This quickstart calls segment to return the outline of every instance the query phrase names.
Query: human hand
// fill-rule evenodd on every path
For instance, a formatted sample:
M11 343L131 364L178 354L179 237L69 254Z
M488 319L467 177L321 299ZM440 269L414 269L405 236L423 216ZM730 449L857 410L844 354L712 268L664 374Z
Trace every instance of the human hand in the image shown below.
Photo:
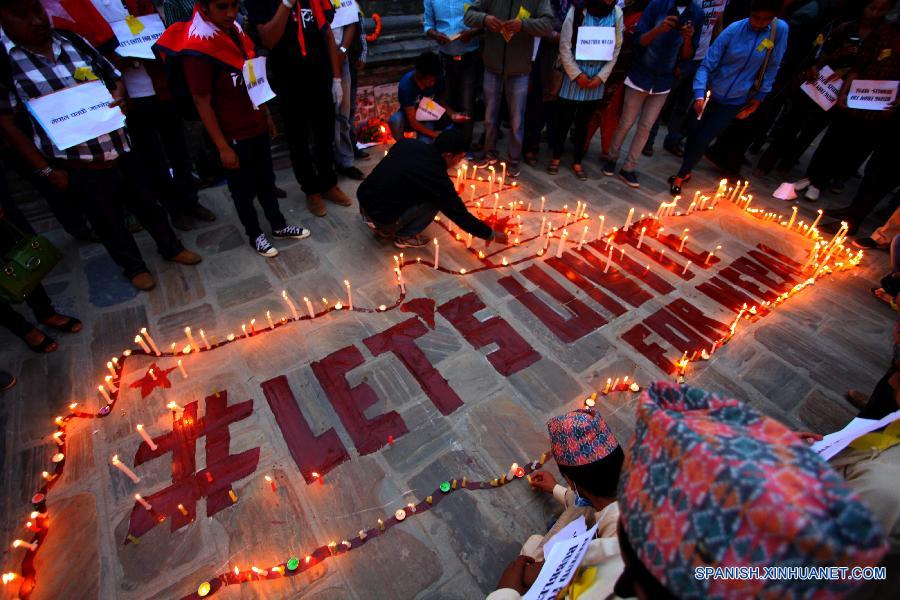
M238 157L234 150L230 147L225 147L219 150L221 164L226 169L234 170L238 169L240 165Z
M444 34L439 32L435 32L433 36L436 41L437 41L439 45L443 45L447 44L451 42L451 40L448 36Z
M554 476L548 472L541 470L534 473L531 477L531 487L542 492L551 493L557 484Z
M466 113L454 112L450 117L452 121L458 123L470 121L471 117Z
M361 59L360 59L356 61L355 67L357 71L360 71L364 69L366 65L365 61Z
M680 30L681 35L684 41L685 40L691 39L694 33L694 29L693 25L689 20Z
M817 441L822 440L823 436L809 431L796 431L795 433L805 442L810 445Z
M595 89L599 87L603 84L603 79L599 75L590 79L588 84L587 89Z
M63 191L67 189L69 185L69 179L68 174L65 170L53 168L47 177L48 182L55 190Z
M580 73L575 80L576 85L583 89L588 89L589 84L591 79L584 73Z
M466 29L460 33L459 38L461 42L465 43L470 41L479 35L480 31L477 29Z
M811 84L815 83L818 79L819 75L819 69L815 66L811 66L805 74L805 81Z
M702 97L694 100L694 109L698 116L698 119L702 115L705 105L705 101Z
M760 104L760 101L756 99L753 99L748 102L749 103L736 114L736 119L742 120L747 118L756 111Z
M678 25L678 17L673 15L669 15L656 27L663 32L667 32L675 29Z
M499 33L503 25L502 21L492 15L487 15L484 19L483 23L483 27L494 33Z
M342 81L341 78L333 78L332 83L332 95L334 103L336 107L340 105L342 101L343 97Z
M503 573L498 583L497 589L512 589L521 594L525 592L527 588L524 582L524 575L526 566L535 562L531 557L520 555L511 563L508 566Z
M522 30L522 21L518 19L514 19L507 21L502 24L502 29L504 33L510 36L514 35Z

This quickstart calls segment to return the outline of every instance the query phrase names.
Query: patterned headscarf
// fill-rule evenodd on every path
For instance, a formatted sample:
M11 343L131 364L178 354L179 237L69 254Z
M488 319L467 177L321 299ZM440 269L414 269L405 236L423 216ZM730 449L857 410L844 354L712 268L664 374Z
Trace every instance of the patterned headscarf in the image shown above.
M831 597L851 589L856 582L824 579L751 580L695 578L695 567L710 567L789 567L876 566L886 550L884 534L869 510L861 504L841 478L790 429L737 400L725 399L696 388L661 382L652 384L639 403L635 433L629 444L619 490L619 504L625 532L642 563L667 589L680 598L792 598Z
M550 437L552 453L558 465L567 466L583 466L605 458L620 445L602 417L591 409L580 409L549 419L547 426Z

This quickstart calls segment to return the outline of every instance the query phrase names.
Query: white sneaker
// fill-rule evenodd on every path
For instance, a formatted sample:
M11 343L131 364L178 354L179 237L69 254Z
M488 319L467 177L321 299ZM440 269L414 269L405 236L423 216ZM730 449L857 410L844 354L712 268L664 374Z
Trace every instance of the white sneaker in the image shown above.
M811 182L809 178L803 178L793 183L795 192L800 192L804 190L809 187Z
M303 239L310 236L311 231L302 227L288 225L281 229L273 231L273 236L277 239Z
M820 196L820 189L812 185L809 185L804 196L805 199L809 201L817 201Z
M254 243L257 253L265 257L273 257L278 256L279 252L267 239L264 234L260 234L256 239Z

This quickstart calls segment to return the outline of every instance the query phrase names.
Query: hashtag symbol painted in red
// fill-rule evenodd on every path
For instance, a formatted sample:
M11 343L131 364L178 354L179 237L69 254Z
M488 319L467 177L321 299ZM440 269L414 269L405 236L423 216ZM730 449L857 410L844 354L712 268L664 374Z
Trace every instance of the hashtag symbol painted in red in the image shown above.
M193 402L185 406L182 416L173 420L173 430L153 440L158 449L152 451L145 441L138 447L134 462L136 467L169 453L172 455L172 485L144 498L153 508L149 511L136 503L132 510L128 534L136 538L146 533L168 518L172 532L195 520L197 500L206 498L206 513L208 517L234 504L230 493L233 483L252 474L256 470L260 453L259 447L232 455L229 450L230 438L229 425L246 418L253 412L253 401L249 400L231 406L227 405L227 392L220 392L205 398L206 411L204 417L198 419L198 402ZM197 472L196 448L199 438L205 438L206 467ZM180 504L187 514L182 514Z

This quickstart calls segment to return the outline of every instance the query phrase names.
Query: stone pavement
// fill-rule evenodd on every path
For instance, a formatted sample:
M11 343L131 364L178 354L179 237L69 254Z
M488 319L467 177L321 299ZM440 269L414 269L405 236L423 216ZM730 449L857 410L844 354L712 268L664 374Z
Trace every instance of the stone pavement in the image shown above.
M280 242L278 259L259 258L247 245L224 186L202 192L203 200L220 218L180 237L205 257L197 269L161 261L145 232L137 239L160 285L151 293L134 293L100 246L75 243L47 225L66 257L45 283L59 310L82 317L86 329L76 336L59 335L60 350L48 356L33 355L5 331L0 331L0 365L20 377L19 386L1 397L0 426L7 433L0 448L2 540L31 539L24 527L43 470L52 471L54 417L75 409L95 413L103 404L95 391L107 371L105 365L145 326L162 349L186 346L185 325L219 342L255 317L255 329L267 329L266 310L277 320L291 314L280 293L285 289L303 317L307 295L317 311L347 297L343 280L351 281L354 308L389 307L385 312L334 312L183 359L189 378L182 378L172 357L155 359L173 387L153 389L146 398L128 384L145 377L153 360L136 354L126 364L123 389L109 418L70 420L66 429L65 470L49 496L51 530L37 555L35 598L176 598L192 593L200 583L228 570L271 567L334 540L350 539L410 502L420 502L446 479L491 480L547 450L547 417L578 406L610 378L627 376L643 385L667 375L622 337L679 297L727 324L735 315L696 290L698 285L761 242L803 262L808 246L799 236L741 214L727 202L714 212L663 220L669 234L690 227L690 246L701 253L721 244L721 263L687 281L654 265L653 271L674 291L663 293L644 286L651 299L635 307L616 297L626 311L619 317L548 266L547 257L463 276L408 263L402 272L407 300L429 298L398 310L393 248L374 240L353 208L329 207L329 216L317 220L307 213L298 187L282 163L278 183L290 193L281 205L289 221L312 229L308 240ZM841 396L848 386L870 391L889 363L893 317L868 291L887 268L887 254L872 251L859 267L827 277L755 322L741 321L733 341L688 369L688 382L740 398L793 427L829 433L855 414ZM296 577L226 586L215 595L222 598L476 598L489 591L528 534L544 530L558 508L517 480L504 488L453 492L433 507L344 555L320 562ZM519 191L503 193L537 207L541 195L554 210L586 199L593 232L600 213L609 227L621 225L630 206L651 214L667 196L665 179L676 169L674 158L663 154L641 164L641 190L632 190L588 163L593 179L581 184L566 168L556 178L524 166ZM637 395L618 392L597 402L620 441L629 439ZM481 263L436 224L442 268L474 270ZM127 536L145 516L132 498L136 491L153 500L168 519L126 544ZM201 431L193 437L170 436L176 452L161 441L173 428L168 402L176 401ZM767 197L777 181L753 181L754 202L789 215L791 206ZM5 547L1 571L20 571L24 550ZM715 174L701 170L685 194L715 188ZM109 463L115 453L142 478L135 485ZM141 422L162 448L152 455L133 427ZM473 292L483 304L453 312L450 301ZM652 333L645 341L662 344L670 361L681 356L669 340ZM215 419L215 406L232 406L249 401L242 413ZM405 263L434 258L430 249L404 252ZM513 260L535 252L537 241L503 254ZM524 215L524 236L536 233L540 216ZM800 202L800 217L809 223L817 206ZM836 206L851 197L849 192L819 204ZM513 272L520 288L499 282ZM175 502L185 505L186 518L172 508ZM190 482L170 491L173 479ZM570 227L570 242L582 232Z

